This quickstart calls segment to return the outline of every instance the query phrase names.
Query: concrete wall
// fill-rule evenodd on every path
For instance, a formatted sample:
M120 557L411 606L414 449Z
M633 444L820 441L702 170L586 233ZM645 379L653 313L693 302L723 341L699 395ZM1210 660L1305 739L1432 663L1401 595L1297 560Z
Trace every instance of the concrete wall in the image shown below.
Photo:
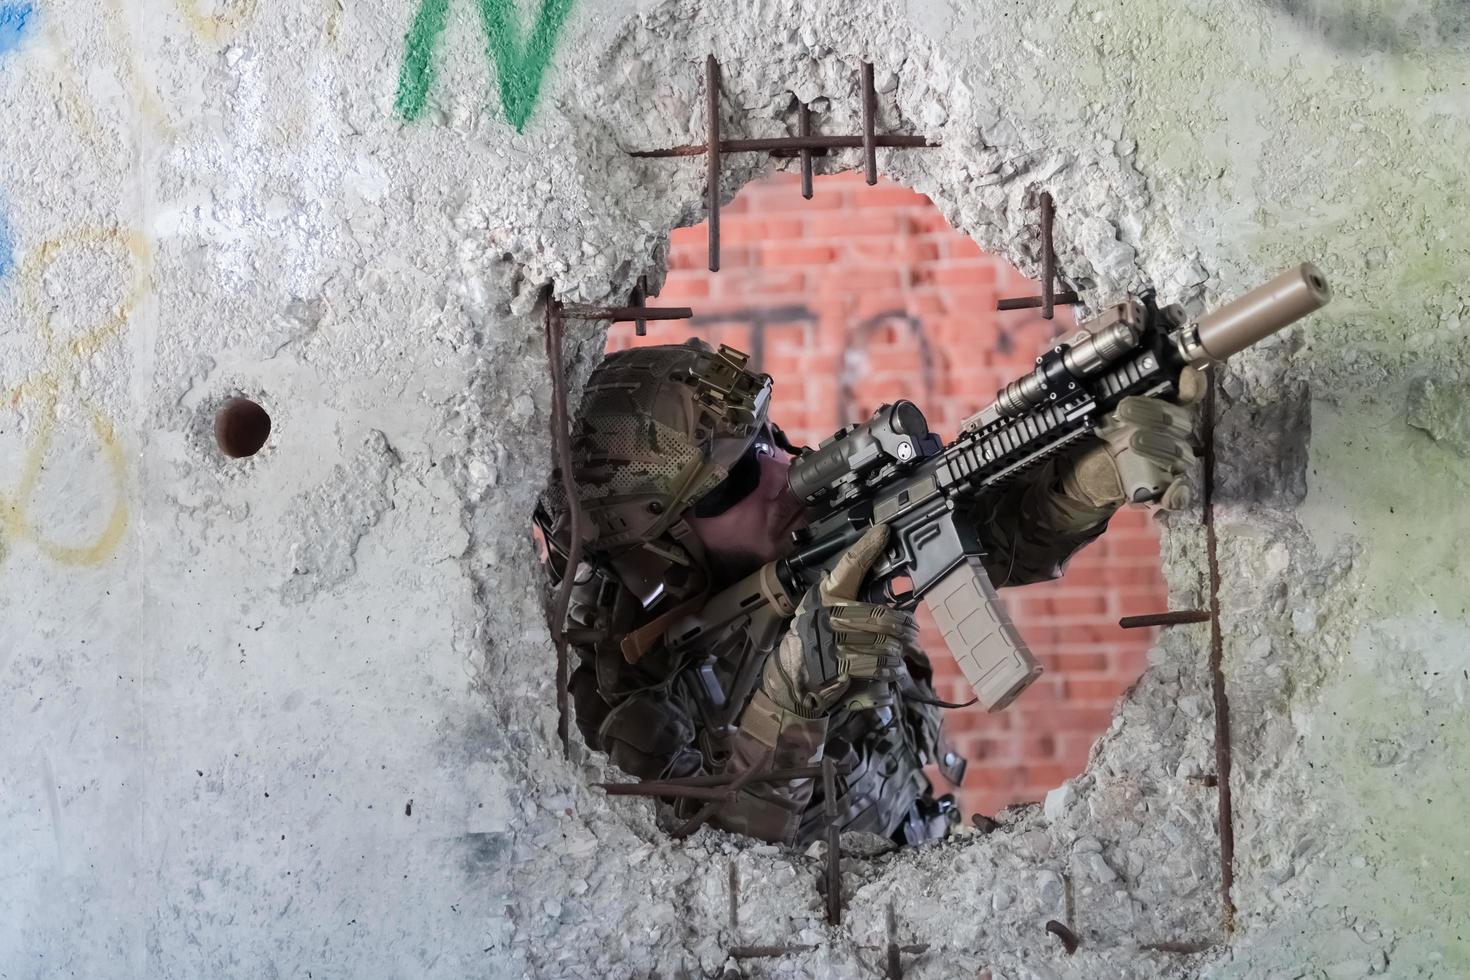
M1237 0L1027 5L549 1L517 14L500 2L9 1L0 5L0 325L0 720L0 971L9 976L718 976L731 944L796 942L813 949L745 965L760 976L876 976L886 904L896 899L899 942L929 944L908 976L1461 976L1466 970L1466 601L1460 501L1470 466L1464 378L1467 16L1452 2ZM1035 186L1057 195L1064 270L1097 303L1147 279L1171 299L1216 301L1305 256L1318 260L1339 291L1330 312L1235 365L1222 389L1220 529L1225 670L1235 718L1236 931L1221 923L1214 794L1190 778L1213 767L1206 649L1194 633L1171 633L1083 776L1037 811L990 837L848 864L844 925L823 926L812 859L707 833L670 846L647 804L603 799L599 758L557 762L550 653L524 521L547 468L548 386L535 295L551 279L564 299L621 298L641 271L658 277L667 228L702 216L700 163L628 159L623 150L699 139L704 54L724 61L726 125L738 133L782 132L791 95L826 100L823 129L856 132L857 62L876 62L882 126L941 139L943 149L880 153L883 172L931 196L955 226L1034 273L1023 198ZM266 450L242 462L220 456L209 434L216 406L237 392L263 403L276 423ZM1184 514L1164 538L1175 605L1199 603L1204 553L1198 515ZM1041 924L1063 914L1069 875L1082 947L1068 958ZM574 374L585 377L605 338L588 326L569 345ZM767 162L740 157L726 174L726 196ZM1219 943L1190 956L1140 948L1154 941ZM738 925L728 915L730 864L741 887Z

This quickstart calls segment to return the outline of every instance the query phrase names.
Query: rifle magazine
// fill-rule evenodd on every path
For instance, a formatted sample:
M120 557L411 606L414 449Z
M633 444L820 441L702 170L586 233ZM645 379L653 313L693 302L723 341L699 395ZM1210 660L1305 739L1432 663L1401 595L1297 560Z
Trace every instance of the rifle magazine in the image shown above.
M948 573L924 596L951 652L980 702L991 712L1003 709L1040 676L1042 669L1008 616L978 558L969 557Z

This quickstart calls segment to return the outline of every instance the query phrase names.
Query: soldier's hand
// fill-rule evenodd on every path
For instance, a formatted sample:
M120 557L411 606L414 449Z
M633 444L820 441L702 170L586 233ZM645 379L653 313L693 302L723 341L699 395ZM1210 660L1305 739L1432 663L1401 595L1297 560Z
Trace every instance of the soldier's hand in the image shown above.
M805 717L819 717L841 701L854 680L887 681L901 668L904 646L917 640L917 626L909 613L857 599L864 579L885 546L888 535L887 525L874 525L840 558L832 570L802 598L787 636L767 662L761 686L774 703Z
M1063 489L1097 507L1119 506L1123 503L1158 501L1166 510L1188 506L1191 494L1185 477L1193 466L1197 442L1193 433L1194 403L1203 395L1205 379L1195 368L1186 368L1181 376L1179 404L1134 395L1123 399L1094 432L1100 441L1075 458L1062 475Z

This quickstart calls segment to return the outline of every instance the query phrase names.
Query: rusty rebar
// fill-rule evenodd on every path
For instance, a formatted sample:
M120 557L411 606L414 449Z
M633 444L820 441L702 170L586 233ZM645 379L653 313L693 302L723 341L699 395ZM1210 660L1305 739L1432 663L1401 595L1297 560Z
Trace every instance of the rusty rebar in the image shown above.
M886 909L886 929L888 941L886 949L886 968L885 973L887 980L902 980L903 974L901 959L901 949L897 941L897 928L894 902L891 898Z
M624 307L602 307L575 305L567 305L563 311L563 317L586 320L607 320L615 322L688 319L694 315L691 307L667 307L657 308L632 305Z
M569 520L569 544L563 576L556 593L552 611L552 630L556 648L556 693L558 713L558 736L562 744L564 758L570 759L569 720L569 671L568 640L565 628L570 599L582 553L582 515L571 458L569 416L563 355L563 324L560 306L549 287L545 291L546 313L545 334L552 393L551 433L556 463L565 497Z
M1218 545L1215 516L1216 443L1216 390L1218 381L1215 368L1210 371L1202 410L1204 417L1202 439L1204 445L1203 504L1209 575L1210 648L1209 666L1215 715L1215 748L1217 784L1217 818L1219 827L1224 929L1227 934L1234 931L1235 909L1232 895L1234 846L1231 789L1232 756L1230 734L1229 704L1223 672L1223 638L1220 621Z
M657 785L649 786L633 783L596 783L610 796L644 796L648 797L707 800L719 801L727 799L730 795L728 789L719 785L704 787L672 785Z
M851 136L808 135L798 136L724 139L718 140L721 153L748 152L763 152L779 155L799 154L803 150L811 150L816 156L825 150L863 148L867 145L863 135ZM665 158L702 156L708 152L708 143L699 143L659 149L627 151L629 156L644 158ZM874 146L885 148L937 148L943 144L930 142L923 136L897 134L893 135L878 134L873 139Z
M646 308L646 276L640 276L630 295L629 306L640 312ZM640 315L634 318L635 328L635 335L641 337L647 335L647 316Z
M826 860L826 879L827 887L826 906L829 925L839 925L841 920L842 893L840 870L840 832L836 796L836 767L831 757L824 757L821 766L821 772L824 798L823 805L827 851Z
M1205 610L1184 610L1122 617L1119 621L1120 628L1130 629L1160 626L1168 626L1203 623L1210 622L1211 614Z
M865 162L865 180L869 186L877 184L876 139L876 93L874 85L873 66L871 62L864 61L861 66L863 143Z
M997 302L996 311L1004 311L1039 308L1044 308L1045 300L1044 296L1001 299ZM1053 298L1054 305L1074 305L1081 302L1080 296L1070 289L1054 293Z
M708 270L714 272L719 270L719 226L721 159L721 148L719 110L720 66L712 54L707 56L706 67L707 102L707 137L706 142L708 193L707 203L708 213Z
M1072 290L1057 291L1056 286L1058 278L1053 234L1055 213L1054 201L1050 193L1042 191L1038 197L1040 216L1040 238L1042 265L1040 284L1041 291L1040 296L1002 299L996 303L996 311L1006 311L1039 308L1044 319L1053 320L1056 305L1074 305L1081 302L1080 297Z
M738 932L739 926L739 917L738 913L739 901L739 876L738 867L732 859L728 866L728 897L730 929L734 932Z
M740 790L758 774L759 765L741 774L729 783L722 796L709 802L684 823L675 829L671 835L677 839L685 837L697 831L714 813L721 803L726 803L734 800Z
M1045 931L1056 936L1062 943L1068 955L1074 954L1079 945L1078 937L1066 926L1056 920L1049 920L1045 925Z
M597 783L600 788L622 787L614 795L659 795L667 788L719 787L727 785L739 778L745 778L751 783L774 782L817 777L822 774L822 766L808 766L773 769L762 772L750 770L742 774L720 773L710 773L656 780L645 780L628 783ZM847 775L848 766L839 766L836 771L840 775Z
M702 807L691 817L672 831L671 836L676 839L681 839L697 831L713 814L721 802L727 802L727 797L723 794L720 799L709 802Z
M777 957L795 953L809 951L816 948L808 945L753 945L729 947L728 955L735 959L747 959Z
M1075 931L1077 927L1075 912L1075 900L1073 880L1071 874L1063 873L1062 876L1064 884L1064 908L1066 920L1065 924L1071 930Z
M1040 196L1042 252L1043 267L1042 276L1042 317L1048 321L1054 318L1054 309L1056 265L1053 238L1054 204L1051 195L1047 192L1042 192Z
M802 148L800 152L801 166L802 197L807 200L813 199L813 177L814 173L813 162L813 156L811 148ZM798 110L798 125L799 135L804 138L811 136L811 118L810 107L804 102L800 102Z
M1213 948L1217 943L1206 941L1180 942L1169 941L1161 941L1141 945L1140 949L1167 953L1190 954L1203 952Z

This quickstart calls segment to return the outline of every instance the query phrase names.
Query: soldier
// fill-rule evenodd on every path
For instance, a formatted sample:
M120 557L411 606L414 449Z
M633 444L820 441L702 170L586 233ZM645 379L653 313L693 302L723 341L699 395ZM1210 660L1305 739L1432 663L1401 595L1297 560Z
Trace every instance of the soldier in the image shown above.
M574 472L588 530L566 627L580 660L569 683L585 742L636 778L664 778L809 766L831 756L840 766L837 807L843 831L868 831L909 845L940 837L959 819L951 795L936 798L922 767L934 761L957 784L964 762L944 741L929 659L917 644L917 626L907 612L858 600L860 582L885 545L886 527L873 526L796 606L790 625L714 635L708 647L690 650L666 634L719 589L790 553L805 510L785 483L794 448L768 417L772 379L749 371L745 354L692 341L682 346L644 347L610 354L590 378L572 439ZM1183 502L1182 476L1192 458L1189 409L1156 401L1126 398L1090 445L1039 468L1032 477L1007 488L980 519L988 572L997 587L1055 578L1073 553L1098 535L1133 487L1162 487L1165 507ZM771 841L798 844L819 838L825 825L820 779L746 785L711 818L719 827ZM553 579L565 574L566 508L561 483L554 476L536 516L549 545Z

